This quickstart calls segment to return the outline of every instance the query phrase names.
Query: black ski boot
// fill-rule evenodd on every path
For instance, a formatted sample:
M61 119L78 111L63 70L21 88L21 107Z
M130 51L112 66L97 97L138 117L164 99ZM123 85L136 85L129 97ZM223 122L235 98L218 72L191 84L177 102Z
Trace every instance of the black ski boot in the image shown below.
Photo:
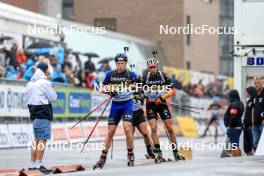
M147 154L144 156L148 159L153 159L157 158L158 155L156 154L151 146L152 145L148 145L146 146L147 150Z
M153 152L154 152L156 156L155 161L155 163L159 163L164 162L167 160L162 157L162 152L160 148L160 145L158 144L154 144L154 148Z
M93 167L93 171L94 170L98 168L102 169L104 167L106 160L107 156L107 152L103 150L102 153L102 155L101 155L99 160L97 162Z
M155 154L157 155L155 159L155 163L169 162L172 161L170 158L165 158L162 156L162 152L161 151Z
M173 150L173 154L174 154L175 161L184 160L185 160L185 157L179 153L179 152L177 148Z
M133 152L128 152L128 156L127 154L128 158L127 165L130 167L134 166L134 157L135 159L134 154Z

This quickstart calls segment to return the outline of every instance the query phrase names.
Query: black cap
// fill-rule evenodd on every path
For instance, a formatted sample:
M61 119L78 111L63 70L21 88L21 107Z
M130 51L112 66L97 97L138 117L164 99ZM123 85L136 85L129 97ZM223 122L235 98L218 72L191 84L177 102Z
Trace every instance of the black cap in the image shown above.
M48 65L45 63L40 63L37 65L37 69L38 68L44 72L45 73L48 69Z

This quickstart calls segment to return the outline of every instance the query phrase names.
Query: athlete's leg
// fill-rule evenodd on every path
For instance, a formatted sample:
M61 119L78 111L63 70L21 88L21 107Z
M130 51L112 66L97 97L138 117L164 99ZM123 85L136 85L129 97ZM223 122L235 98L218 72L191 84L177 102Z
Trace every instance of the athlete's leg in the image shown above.
M126 138L127 148L129 149L133 149L133 129L132 122L127 121L123 121L123 125L125 136L126 134Z
M108 125L108 132L106 137L104 141L104 145L105 149L104 149L107 153L111 145L112 139L115 133L117 126L118 125Z
M146 105L146 109L147 117L150 127L151 131L151 137L154 144L154 149L153 151L157 154L162 155L162 152L160 148L159 137L157 131L158 133L157 120L157 109L155 105L156 104L151 103L147 103Z
M139 131L142 135L144 137L144 141L146 145L152 145L152 141L147 127L147 123L145 122L141 122L143 123L140 123L137 127Z
M209 129L209 128L213 122L213 117L211 117L208 123L204 132L201 136L201 137L205 137Z
M167 105L162 105L159 111L162 120L163 120L165 127L167 130L169 134L168 134L170 139L171 145L175 160L183 160L184 158L183 156L179 154L178 148L176 140L176 131L174 130L173 121L170 112Z
M169 134L170 139L172 143L176 143L176 132L174 130L173 126L173 122L171 118L169 119L165 119L164 122L166 128Z
M115 133L117 127L121 118L119 106L113 103L112 104L110 112L108 119L108 128L107 135L104 141L104 151L103 149L100 158L94 166L94 170L95 169L99 167L99 168L103 168L105 164L107 156L108 151L111 145L112 140Z
M133 141L133 130L134 128L132 124L132 117L131 115L131 120L129 120L126 118L124 118L123 122L123 126L126 137L127 150L128 154L127 152L128 162L128 166L134 166L134 155L133 148L134 150Z
M147 123L145 122L141 122L137 127L139 131L142 135L144 137L144 141L146 146L147 153L149 157L154 158L156 157L154 151L154 145L150 135L147 127Z
M149 124L151 129L151 137L154 143L155 144L159 144L159 137L157 133L157 129L158 131L157 126L157 119L153 118L154 119L149 120Z
M218 124L216 122L215 127L215 143L217 143L218 131Z
M170 141L173 143L176 143L176 132L175 132L173 127L173 123L170 112L167 105L160 105L158 111L160 115L161 119L162 119L169 134Z

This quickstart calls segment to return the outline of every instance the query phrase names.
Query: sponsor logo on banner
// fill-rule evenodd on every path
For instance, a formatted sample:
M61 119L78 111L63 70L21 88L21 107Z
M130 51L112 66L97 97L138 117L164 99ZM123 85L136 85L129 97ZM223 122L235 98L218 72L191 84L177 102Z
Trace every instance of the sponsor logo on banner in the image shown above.
M91 100L91 96L92 92L87 90L79 89L70 89L55 88L57 95L57 100L53 104L53 109L54 117L82 117L86 113L90 112ZM0 105L1 117L29 117L29 111L27 107L26 87L21 85L13 86L15 85L6 85L0 84Z
M12 146L11 143L9 136L7 125L0 125L0 148L8 148Z
M70 93L69 96L69 105L68 103L69 109L69 113L85 113L89 112L90 108L90 94L84 93L77 93L73 92L75 93Z
M31 135L30 125L28 124L22 124L24 125L19 124L15 124L13 125L9 124L8 127L8 129L10 137L12 144L12 146L17 147L23 147L27 146L31 139Z
M25 92L12 91L11 88L8 88L7 95L7 106L8 112L12 112L13 109L27 109L27 105L26 94ZM17 89L12 89L15 90Z
M53 113L58 114L64 114L66 109L66 96L64 92L56 92L57 94L57 99L56 101L52 103L53 111Z
M29 115L29 113L27 107L26 92L26 88L22 86L18 88L17 86L0 85L0 109L1 113L0 116L4 116L21 117L28 117Z

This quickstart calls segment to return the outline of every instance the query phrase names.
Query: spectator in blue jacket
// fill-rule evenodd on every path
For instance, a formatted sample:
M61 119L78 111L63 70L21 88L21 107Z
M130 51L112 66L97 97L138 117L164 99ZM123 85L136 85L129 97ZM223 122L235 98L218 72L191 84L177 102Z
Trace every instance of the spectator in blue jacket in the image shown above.
M67 83L67 81L66 77L64 73L62 73L62 69L60 64L59 63L56 67L56 68L51 76L51 78L50 78L52 82L65 83Z

